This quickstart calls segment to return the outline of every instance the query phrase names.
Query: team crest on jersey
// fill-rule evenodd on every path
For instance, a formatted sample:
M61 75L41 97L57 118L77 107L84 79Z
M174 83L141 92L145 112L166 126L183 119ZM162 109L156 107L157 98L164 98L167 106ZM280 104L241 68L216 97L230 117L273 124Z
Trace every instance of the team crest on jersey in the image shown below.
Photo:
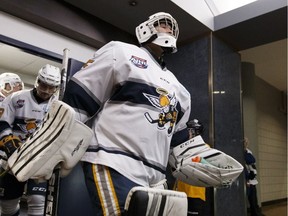
M87 67L93 63L95 61L93 59L89 59L82 67L83 69Z
M19 99L16 103L16 109L22 108L24 106L25 100Z
M24 140L26 139L34 133L37 128L39 124L36 120L37 119L25 119L24 124L18 124L18 125L22 132L23 131L26 135L26 137L22 137L20 138Z
M177 119L178 112L176 108L178 101L176 98L175 94L172 95L168 93L168 91L162 88L157 88L156 91L159 95L159 96L152 95L145 93L143 93L146 98L148 99L151 104L159 110L158 118L154 119L153 119L148 111L144 115L147 120L152 124L157 124L158 128L158 129L162 130L167 129L168 135L171 135L172 132Z
M130 59L128 60L131 61L136 67L140 68L145 69L148 67L147 60L137 57L132 55Z

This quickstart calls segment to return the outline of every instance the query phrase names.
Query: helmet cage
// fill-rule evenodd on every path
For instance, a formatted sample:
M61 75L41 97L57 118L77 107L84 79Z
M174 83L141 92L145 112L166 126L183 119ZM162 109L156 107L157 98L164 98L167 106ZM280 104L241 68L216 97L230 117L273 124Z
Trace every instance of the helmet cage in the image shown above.
M141 44L148 42L151 42L160 46L165 47L172 48L173 52L177 52L176 44L179 34L179 30L178 25L176 21L170 14L162 12L159 12L149 17L149 19L138 26L136 28L136 35L139 42ZM161 26L161 24L165 24L165 25L170 27L171 29L171 33L162 33L158 32L156 28L157 26Z

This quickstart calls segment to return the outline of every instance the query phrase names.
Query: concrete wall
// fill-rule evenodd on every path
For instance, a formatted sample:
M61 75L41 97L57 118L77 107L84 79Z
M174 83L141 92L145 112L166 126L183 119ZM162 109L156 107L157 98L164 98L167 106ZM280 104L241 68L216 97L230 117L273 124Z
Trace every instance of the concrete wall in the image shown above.
M250 140L250 148L256 157L258 172L259 185L257 186L258 192L258 200L260 204L262 203L284 199L287 199L287 114L283 108L286 103L284 97L288 97L255 75L253 64L246 62L242 64L243 105L244 133Z
M287 113L285 114L282 109L283 97L282 93L261 79L256 77L256 87L257 123L258 155L260 173L261 201L265 202L282 199L287 199Z

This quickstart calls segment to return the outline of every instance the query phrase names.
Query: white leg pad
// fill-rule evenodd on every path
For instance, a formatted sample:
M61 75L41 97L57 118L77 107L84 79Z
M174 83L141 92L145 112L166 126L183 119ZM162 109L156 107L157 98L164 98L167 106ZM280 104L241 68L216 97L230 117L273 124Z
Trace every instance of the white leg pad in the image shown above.
M28 215L37 215L42 216L44 213L45 200L45 196L41 195L37 195L33 194L34 195L28 195L27 199L28 209Z
M129 216L161 216L165 215L166 216L187 216L187 211L188 205L187 200L187 196L184 192L180 192L169 190L142 187L133 187L130 191L126 199L125 208L126 215Z
M7 200L2 200L0 201L1 203L1 215L14 215L20 208L20 204L19 206L20 200L20 198L15 198L17 199Z

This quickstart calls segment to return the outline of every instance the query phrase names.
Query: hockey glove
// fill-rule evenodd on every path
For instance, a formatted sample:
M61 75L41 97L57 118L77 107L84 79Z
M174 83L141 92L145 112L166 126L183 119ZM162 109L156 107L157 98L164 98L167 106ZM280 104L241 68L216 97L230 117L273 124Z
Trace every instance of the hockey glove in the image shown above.
M15 150L22 144L21 141L18 136L10 135L3 137L1 141L0 139L0 149L5 151L5 154L6 152L8 158L12 155Z
M256 175L253 171L250 171L249 176L250 181L251 180L255 179Z

